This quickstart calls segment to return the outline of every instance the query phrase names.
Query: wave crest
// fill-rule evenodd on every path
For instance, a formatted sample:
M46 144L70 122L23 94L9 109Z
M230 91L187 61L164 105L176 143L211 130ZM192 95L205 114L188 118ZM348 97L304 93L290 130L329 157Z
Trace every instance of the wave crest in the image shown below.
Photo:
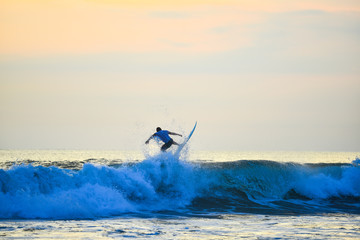
M304 212L308 209L327 212L340 211L360 213L359 203L360 193L360 166L353 164L307 164L281 163L270 161L249 161L221 162L197 164L177 160L169 153L162 153L153 157L149 157L142 162L113 166L99 165L87 163L79 170L63 169L56 167L49 167L26 165L17 165L7 170L0 170L0 218L32 218L77 219L114 216L129 213L148 213L162 211L175 211L185 213L207 213L227 211L238 212L283 213Z

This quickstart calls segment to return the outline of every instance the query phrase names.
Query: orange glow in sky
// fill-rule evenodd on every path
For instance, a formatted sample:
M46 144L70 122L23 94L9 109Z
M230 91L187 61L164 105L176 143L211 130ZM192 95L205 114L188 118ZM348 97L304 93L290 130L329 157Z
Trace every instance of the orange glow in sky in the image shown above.
M155 126L168 126L173 122L175 129L198 121L197 135L192 144L206 150L292 150L359 151L360 133L360 43L360 1L354 0L174 0L0 0L0 148L105 148L138 150Z
M285 1L207 1L200 0L190 1L122 1L111 0L101 1L96 0L80 1L73 1L63 0L59 1L33 0L26 1L14 0L10 1L1 1L0 13L3 19L0 23L0 54L7 55L32 55L89 53L123 51L129 52L158 51L172 51L193 53L200 52L215 52L236 49L253 45L253 26L261 26L260 24L267 21L268 12L301 11L306 9L322 11L345 10L359 11L359 4L355 2L333 1L303 1L299 2Z

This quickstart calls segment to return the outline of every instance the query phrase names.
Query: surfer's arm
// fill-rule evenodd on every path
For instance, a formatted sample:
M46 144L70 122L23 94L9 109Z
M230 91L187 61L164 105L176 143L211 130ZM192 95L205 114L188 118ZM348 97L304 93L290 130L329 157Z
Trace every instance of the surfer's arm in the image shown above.
M148 140L146 140L145 144L148 144L151 139L154 138L155 134L151 135L153 136L150 136Z
M168 132L169 135L176 135L182 137L182 135L177 133L172 132Z

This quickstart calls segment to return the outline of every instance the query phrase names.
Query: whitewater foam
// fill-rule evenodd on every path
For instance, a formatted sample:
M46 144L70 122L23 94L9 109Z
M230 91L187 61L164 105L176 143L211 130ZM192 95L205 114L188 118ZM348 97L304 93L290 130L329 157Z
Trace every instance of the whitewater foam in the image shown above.
M203 163L192 163L175 159L171 153L162 153L137 163L121 164L114 166L87 163L79 170L27 165L16 165L6 170L0 169L0 218L25 218L78 219L116 216L132 213L153 213L161 211L174 211L182 214L197 213L209 213L222 211L233 212L254 212L279 214L284 213L306 213L307 211L334 212L340 211L360 214L359 200L360 196L360 167L355 164L307 164L284 163L269 161L246 161Z

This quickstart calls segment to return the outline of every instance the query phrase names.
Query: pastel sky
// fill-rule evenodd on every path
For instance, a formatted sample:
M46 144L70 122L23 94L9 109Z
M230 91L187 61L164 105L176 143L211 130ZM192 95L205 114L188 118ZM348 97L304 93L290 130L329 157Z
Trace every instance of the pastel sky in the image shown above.
M198 120L198 127L190 145L195 150L220 150L249 151L253 150L346 151L360 151L360 2L356 0L311 0L296 1L274 0L208 0L156 1L142 0L0 0L0 149L102 149L141 150L144 142L155 130L156 126L186 134Z

